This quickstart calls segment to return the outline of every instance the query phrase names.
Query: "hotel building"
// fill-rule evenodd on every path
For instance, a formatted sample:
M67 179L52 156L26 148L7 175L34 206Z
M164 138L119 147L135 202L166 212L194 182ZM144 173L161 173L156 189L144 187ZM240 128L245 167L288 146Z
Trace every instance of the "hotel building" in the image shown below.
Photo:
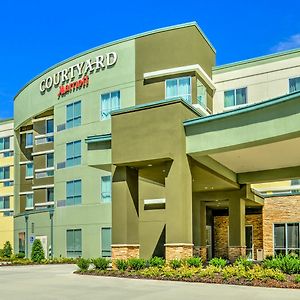
M13 248L13 232L13 223L14 201L14 137L14 125L12 119L5 120L0 120L0 248L3 248L4 242L9 241Z
M299 194L300 160L298 153L300 130L300 51L296 50L257 58L221 66L215 66L216 50L195 22L136 35L89 50L55 65L33 79L20 90L14 101L15 158L14 249L29 256L34 238L41 239L47 256L90 257L111 257L115 258L163 256L168 259L199 255L205 259L215 256L223 256L232 259L242 255L257 259L277 253L299 252L300 198Z

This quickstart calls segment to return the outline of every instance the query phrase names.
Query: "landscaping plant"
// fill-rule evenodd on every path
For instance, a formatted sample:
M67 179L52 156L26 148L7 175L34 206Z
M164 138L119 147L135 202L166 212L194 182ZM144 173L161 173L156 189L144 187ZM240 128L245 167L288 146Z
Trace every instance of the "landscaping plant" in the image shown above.
M150 267L155 267L162 268L165 264L165 260L163 258L157 257L152 257L149 261L149 263L148 261Z
M108 267L110 263L110 260L109 260L105 258L95 258L91 260L92 263L95 267L95 269L102 270L106 270Z
M227 261L225 259L221 258L213 258L209 261L209 265L211 266L220 267L218 268L223 268L227 265Z
M202 259L199 257L189 257L191 258L187 258L185 261L187 265L187 266L192 267L198 267L196 268L202 267Z
M178 259L172 259L174 260L170 260L169 264L172 268L173 269L175 270L181 267L182 265L182 261Z
M45 255L41 241L39 239L35 239L33 243L32 249L31 252L31 260L34 262L40 263L44 258L45 260Z
M116 259L114 263L118 270L122 271L126 271L128 269L129 265L127 260L121 259Z
M146 260L139 258L132 258L128 259L128 265L131 270L133 270L137 271L145 268L146 266Z
M80 271L86 271L88 270L90 265L90 261L89 259L79 258L77 262L77 266L79 267Z
M9 241L6 241L3 248L2 256L5 257L10 258L12 255L12 247Z
M235 266L242 266L246 269L249 269L253 267L253 261L246 259L248 258L239 257L234 263Z

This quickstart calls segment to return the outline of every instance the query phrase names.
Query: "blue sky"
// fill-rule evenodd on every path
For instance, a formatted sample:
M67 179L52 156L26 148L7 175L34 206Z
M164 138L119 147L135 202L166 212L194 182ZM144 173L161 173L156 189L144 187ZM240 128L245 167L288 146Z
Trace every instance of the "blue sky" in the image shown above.
M300 1L292 0L284 2L262 0L242 1L204 1L200 0L188 1L159 1L153 0L136 2L132 1L107 1L87 0L59 1L55 0L47 1L36 0L32 1L15 0L2 2L0 12L0 26L1 30L0 41L0 58L1 62L0 77L0 119L13 116L13 99L18 90L32 78L54 64L78 53L101 44L131 35L158 28L193 21L197 22L217 50L217 65L236 61L276 52L300 47L300 22L299 17Z

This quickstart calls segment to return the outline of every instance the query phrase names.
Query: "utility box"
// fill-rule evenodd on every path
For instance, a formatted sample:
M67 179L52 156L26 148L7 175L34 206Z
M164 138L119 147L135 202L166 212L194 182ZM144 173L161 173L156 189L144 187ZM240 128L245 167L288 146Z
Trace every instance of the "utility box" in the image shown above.
M264 250L262 249L257 249L257 261L262 261L264 258Z

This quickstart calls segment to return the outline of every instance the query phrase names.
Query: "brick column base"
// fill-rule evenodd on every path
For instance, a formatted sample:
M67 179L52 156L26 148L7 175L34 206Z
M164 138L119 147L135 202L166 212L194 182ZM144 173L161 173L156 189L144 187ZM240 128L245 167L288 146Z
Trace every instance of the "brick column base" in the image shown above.
M165 244L165 257L167 261L175 259L181 259L191 257L193 256L193 244L177 244L173 243L175 244Z
M120 245L115 244L113 245L112 246L112 260L121 259L135 258L139 258L139 247L141 247L137 244L118 244Z
M235 261L237 258L242 257L246 257L246 247L244 246L229 246L228 249L228 257L230 261Z
M204 263L207 259L207 247L205 246L195 246L193 250L193 255L197 257L200 257Z

